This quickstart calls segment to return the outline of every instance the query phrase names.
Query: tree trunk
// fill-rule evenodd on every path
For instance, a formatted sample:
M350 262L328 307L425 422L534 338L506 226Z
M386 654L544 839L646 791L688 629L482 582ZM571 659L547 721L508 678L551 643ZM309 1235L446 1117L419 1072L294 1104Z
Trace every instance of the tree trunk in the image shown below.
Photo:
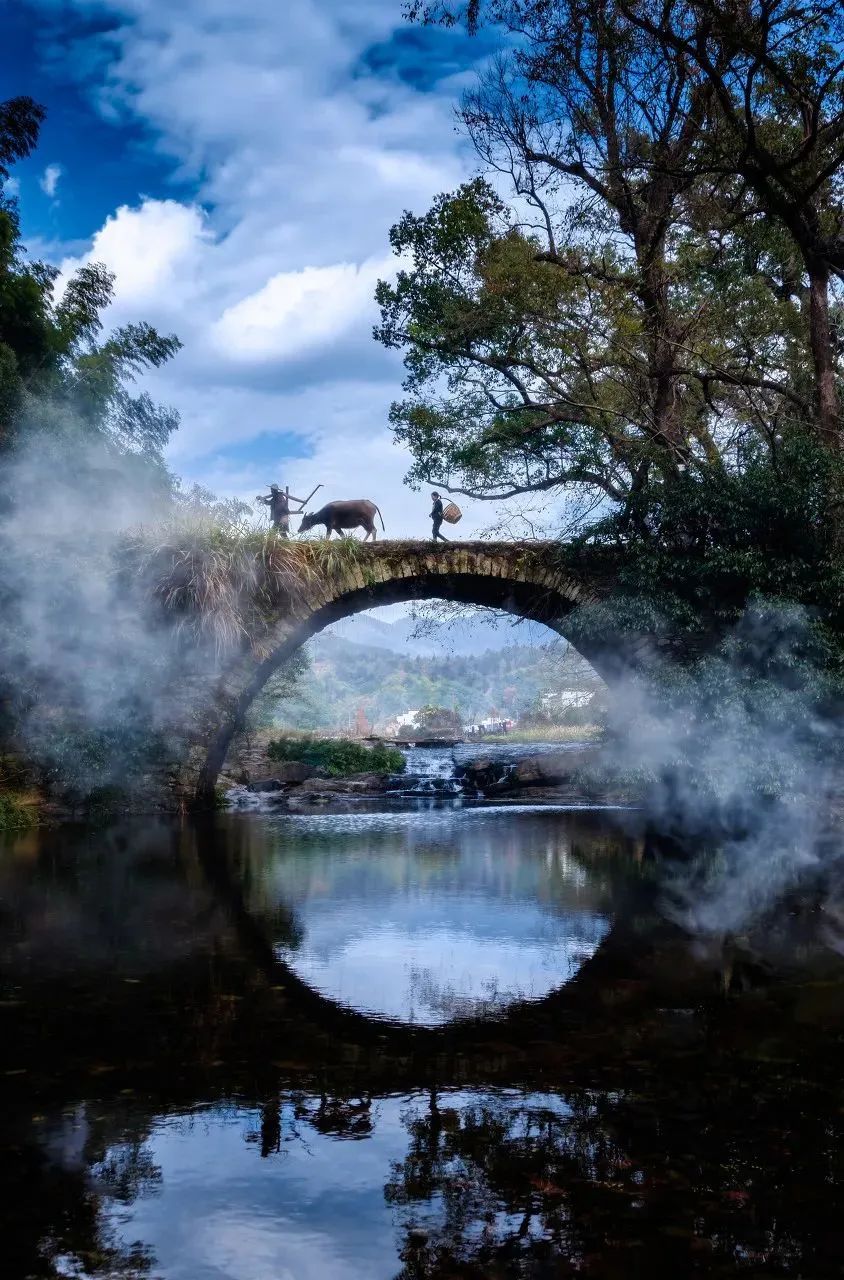
M830 451L836 452L841 448L840 427L840 409L835 382L835 372L829 314L829 271L825 264L817 264L810 268L809 320L810 338L815 380L815 395L818 433L823 442Z
M649 245L643 251L637 242L637 250L642 278L638 292L642 308L642 320L647 350L649 395L652 417L650 428L653 440L664 450L669 471L676 471L677 464L684 460L688 452L688 443L684 437L678 408L676 375L674 371L675 353L671 337L671 319L666 270L661 252L657 255Z

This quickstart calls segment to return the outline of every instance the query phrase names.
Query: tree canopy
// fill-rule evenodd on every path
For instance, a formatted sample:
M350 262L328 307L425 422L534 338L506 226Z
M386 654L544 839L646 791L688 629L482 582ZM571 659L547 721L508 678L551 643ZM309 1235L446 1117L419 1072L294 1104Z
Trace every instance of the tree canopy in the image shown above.
M796 438L836 456L841 445L841 344L844 123L843 36L841 6L821 0L668 0L658 6L630 0L479 0L466 6L410 4L410 17L427 22L495 24L513 39L463 99L460 117L481 161L482 175L437 199L426 214L405 213L390 237L403 264L394 281L379 284L380 341L405 353L407 398L392 407L393 428L415 457L410 479L489 499L578 485L599 494L618 531L645 536L653 493L694 477L741 474L752 461L775 467Z
M0 451L12 449L25 433L44 428L51 432L77 430L122 449L160 459L161 450L179 421L175 412L155 404L146 392L133 393L132 382L145 371L163 366L181 346L175 335L162 336L148 323L131 323L105 333L103 316L114 296L114 276L101 263L84 263L60 289L59 270L54 265L28 258L22 242L17 198L0 195ZM35 148L44 110L29 98L15 98L0 104L0 178L6 178L14 161L25 157Z

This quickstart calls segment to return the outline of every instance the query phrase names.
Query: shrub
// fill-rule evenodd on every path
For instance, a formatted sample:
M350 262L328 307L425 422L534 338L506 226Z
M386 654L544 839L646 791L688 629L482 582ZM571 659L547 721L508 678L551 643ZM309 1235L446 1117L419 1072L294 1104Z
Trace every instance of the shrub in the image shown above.
M267 748L267 756L273 761L296 761L324 768L329 776L339 777L362 772L372 772L384 774L402 772L405 767L405 758L401 751L381 743L369 748L355 742L337 739L283 738L270 741Z

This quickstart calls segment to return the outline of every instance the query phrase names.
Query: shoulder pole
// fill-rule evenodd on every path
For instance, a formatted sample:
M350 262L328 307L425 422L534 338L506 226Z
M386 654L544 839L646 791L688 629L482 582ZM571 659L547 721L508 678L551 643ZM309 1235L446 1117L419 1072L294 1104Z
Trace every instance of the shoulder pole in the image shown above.
M303 509L322 485L318 484L305 499L300 499L294 498L293 501L299 502Z

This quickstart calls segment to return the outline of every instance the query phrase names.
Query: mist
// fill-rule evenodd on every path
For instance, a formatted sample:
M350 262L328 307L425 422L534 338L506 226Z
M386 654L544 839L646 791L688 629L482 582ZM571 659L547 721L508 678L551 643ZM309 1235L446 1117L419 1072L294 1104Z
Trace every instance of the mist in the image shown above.
M173 681L185 671L186 654L151 608L149 599L121 568L117 552L130 531L162 521L175 510L173 482L160 461L151 455L122 451L105 437L91 437L64 412L59 421L38 420L4 462L0 512L0 595L4 622L0 639L0 661L4 675L4 718L9 722L12 747L35 766L52 789L85 795L97 789L130 786L136 775L179 748L172 710Z
M836 774L841 752L834 687L824 674L822 647L810 616L796 605L753 601L713 653L684 668L653 653L648 671L629 675L613 685L602 765L609 774L628 779L642 791L645 820L669 859L662 863L664 913L695 935L735 934L748 927L810 878L822 895L832 894L842 845L831 833Z

